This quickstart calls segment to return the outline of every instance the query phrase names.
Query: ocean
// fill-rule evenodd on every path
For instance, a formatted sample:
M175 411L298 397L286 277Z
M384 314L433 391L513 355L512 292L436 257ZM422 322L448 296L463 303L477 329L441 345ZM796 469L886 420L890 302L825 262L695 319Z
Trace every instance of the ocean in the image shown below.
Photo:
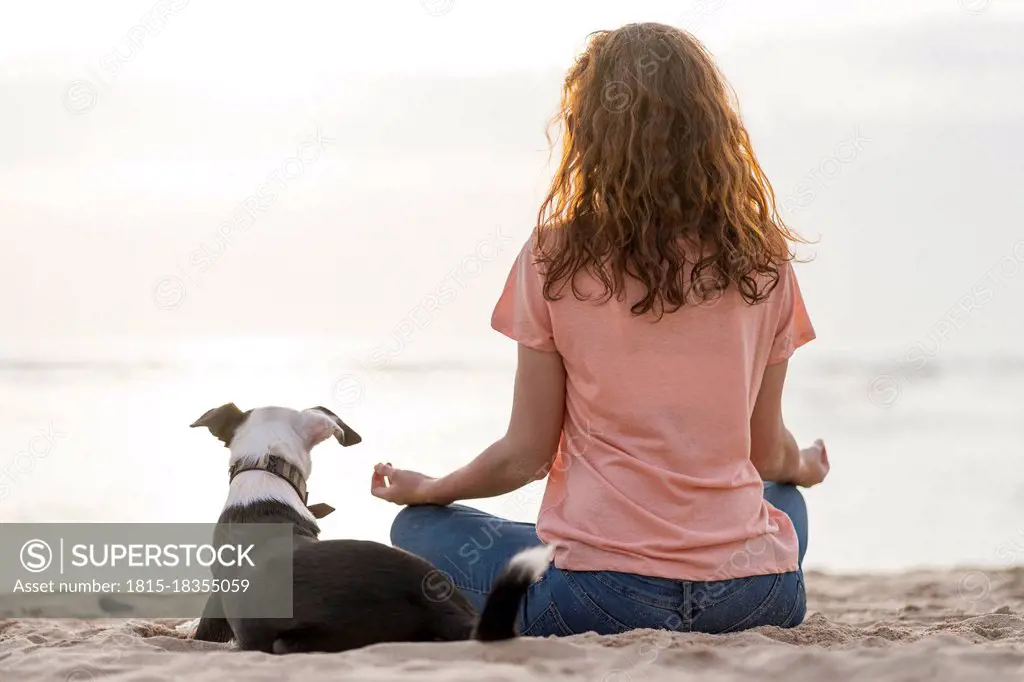
M227 451L205 431L187 426L207 409L231 400L244 409L272 403L300 408L322 404L339 413L365 440L346 450L329 441L315 450L310 500L328 502L340 510L323 521L324 537L350 537L387 541L389 523L398 509L369 495L370 470L378 460L439 475L466 462L504 432L510 404L514 365L514 345L499 338L468 345L475 353L452 352L456 339L401 344L393 337L385 340L248 338L163 342L102 341L65 345L58 359L44 348L0 355L0 519L13 522L92 521L210 522L217 515L227 489ZM825 438L834 468L825 484L806 492L811 522L807 567L841 571L882 571L965 564L1008 565L1024 550L1024 480L1019 476L1024 406L1024 354L916 357L846 355L816 351L813 342L792 359L785 399L785 419L801 442ZM535 520L544 483L535 483L516 493L478 502L480 508L518 520Z

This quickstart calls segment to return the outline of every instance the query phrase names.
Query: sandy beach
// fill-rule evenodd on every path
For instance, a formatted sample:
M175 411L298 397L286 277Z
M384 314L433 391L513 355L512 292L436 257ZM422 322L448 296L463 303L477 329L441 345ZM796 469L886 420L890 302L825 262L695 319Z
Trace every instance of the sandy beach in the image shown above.
M769 627L731 635L717 636L639 631L611 637L584 635L562 639L523 639L508 643L384 644L341 654L278 657L234 651L230 647L190 641L182 631L183 620L121 621L7 620L0 622L0 679L61 682L177 680L348 680L457 682L462 680L640 682L698 679L703 682L837 680L1024 680L1024 568L903 572L889 575L833 575L809 572L810 608L806 623L792 631Z

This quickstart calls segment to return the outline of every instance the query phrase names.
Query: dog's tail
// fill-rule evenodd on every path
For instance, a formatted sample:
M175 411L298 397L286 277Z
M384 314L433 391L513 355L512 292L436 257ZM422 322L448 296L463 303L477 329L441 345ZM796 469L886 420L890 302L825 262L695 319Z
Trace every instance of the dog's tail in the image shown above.
M520 604L531 584L540 579L548 568L555 550L555 545L542 545L519 552L512 558L497 579L487 598L484 606L473 632L473 638L479 641L494 641L515 638L518 633L517 624Z

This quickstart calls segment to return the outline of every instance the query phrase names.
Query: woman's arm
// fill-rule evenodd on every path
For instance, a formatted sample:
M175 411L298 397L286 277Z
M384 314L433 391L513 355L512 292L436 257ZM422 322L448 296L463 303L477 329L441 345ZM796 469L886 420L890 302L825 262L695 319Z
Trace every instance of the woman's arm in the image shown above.
M493 497L513 491L545 475L556 453L562 428L565 398L565 372L561 356L555 352L545 352L519 345L512 411L507 433L465 466L441 478L433 479L411 471L396 469L389 464L376 466L370 492L377 497L400 504L447 504L460 500Z
M750 421L751 447L751 460L763 480L781 483L789 483L809 487L821 482L828 472L828 462L823 443L818 439L813 446L801 450L783 421L781 410L783 388L788 367L788 361L767 365Z

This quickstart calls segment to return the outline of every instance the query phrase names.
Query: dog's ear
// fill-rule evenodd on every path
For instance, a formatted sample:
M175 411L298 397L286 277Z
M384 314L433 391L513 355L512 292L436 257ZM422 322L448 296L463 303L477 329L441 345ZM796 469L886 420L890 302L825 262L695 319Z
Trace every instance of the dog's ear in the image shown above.
M211 434L223 442L225 446L230 446L236 430L245 420L247 413L243 412L233 403L227 403L216 408L209 410L189 426L193 427L207 427Z
M333 434L341 445L346 447L357 444L361 442L361 436L330 410L322 406L316 406L306 411L319 413L327 417L333 425Z
M299 415L296 430L305 443L310 448L337 434L339 428L330 417L319 411L313 410L303 410Z

